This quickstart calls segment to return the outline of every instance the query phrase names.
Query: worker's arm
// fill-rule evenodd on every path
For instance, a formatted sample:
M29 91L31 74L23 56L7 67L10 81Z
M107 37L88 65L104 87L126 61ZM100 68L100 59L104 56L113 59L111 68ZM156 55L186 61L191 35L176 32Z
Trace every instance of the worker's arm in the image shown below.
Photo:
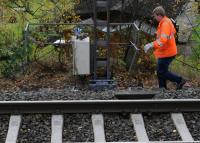
M161 26L161 27L160 31L161 29L160 36L159 34L157 38L153 43L153 47L156 48L162 48L168 40L168 39L172 38L170 37L171 35L171 29L172 29L169 23L167 22L163 22Z

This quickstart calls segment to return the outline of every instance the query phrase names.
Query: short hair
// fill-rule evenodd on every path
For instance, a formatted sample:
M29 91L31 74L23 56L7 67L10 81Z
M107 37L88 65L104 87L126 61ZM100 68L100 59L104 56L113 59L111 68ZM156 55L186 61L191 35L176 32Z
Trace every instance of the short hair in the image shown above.
M159 6L155 8L152 13L158 15L162 16L166 16L165 9L161 6Z

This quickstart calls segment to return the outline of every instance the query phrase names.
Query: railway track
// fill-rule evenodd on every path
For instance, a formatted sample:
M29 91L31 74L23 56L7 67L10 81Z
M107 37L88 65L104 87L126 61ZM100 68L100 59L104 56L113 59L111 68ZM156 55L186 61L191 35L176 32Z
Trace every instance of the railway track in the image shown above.
M173 100L82 100L60 101L0 101L0 114L10 114L9 124L5 141L5 143L17 143L19 135L20 128L22 123L23 114L27 113L30 114L38 114L45 113L51 114L51 143L63 143L63 126L65 118L63 114L74 113L91 113L91 118L92 130L94 137L94 142L106 142L104 114L117 113L125 113L130 115L130 122L131 122L137 139L136 143L143 142L155 142L159 143L176 142L185 143L192 142L200 142L193 139L193 138L186 124L184 117L182 113L185 112L200 112L200 100L198 99L193 100L193 99L177 99ZM179 135L181 139L178 141L174 141L169 138L169 141L151 141L146 131L145 125L143 117L143 113L151 113L149 112L169 113L174 124Z

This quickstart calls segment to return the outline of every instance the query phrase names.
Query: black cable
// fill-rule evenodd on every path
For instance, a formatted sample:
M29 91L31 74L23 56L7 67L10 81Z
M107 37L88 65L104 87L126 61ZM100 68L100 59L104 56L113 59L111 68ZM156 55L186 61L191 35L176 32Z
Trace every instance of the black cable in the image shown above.
M200 55L199 57L198 53L195 48L191 47L198 59L200 59ZM185 15L187 18L191 26L193 26L192 22L191 21L187 15L185 13ZM200 39L200 37L198 33L194 28L193 30L199 39Z
M181 30L179 31L186 31L200 26L200 23L196 25L194 25L191 27Z
M183 13L184 9L185 11L189 9L189 8L186 9L187 6L190 1L187 1L184 5L184 6L180 11L178 15L181 15L179 14Z
M190 9L188 8L186 9L187 6L190 1L187 1L182 9L179 13L178 15L181 15L179 14L183 13L184 9L185 11L188 10ZM185 15L187 18L192 27L190 28L198 27L200 25L198 24L194 26L188 16L185 14ZM195 30L194 30L198 37L200 40L200 37L197 31ZM181 31L184 31L188 29L191 29L189 28L185 29Z
M186 13L185 15L187 18L191 26L193 27L193 25L191 21L187 15ZM200 36L196 30L197 29L193 29L195 33L199 39L200 41Z
M197 58L200 59L200 58L196 49L191 46L192 51Z
M196 70L196 71L200 72L200 68L199 70L198 68L191 65L183 61L179 60L176 58L175 59L175 60L191 68Z

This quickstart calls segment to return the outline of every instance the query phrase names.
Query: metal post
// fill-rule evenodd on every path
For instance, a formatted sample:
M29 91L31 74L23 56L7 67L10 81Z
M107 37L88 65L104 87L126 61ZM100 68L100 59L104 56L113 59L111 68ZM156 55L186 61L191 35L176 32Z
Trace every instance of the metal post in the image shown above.
M29 27L29 23L27 23L24 31L24 40L25 40L24 44L24 48L25 52L27 55L27 60L26 58L27 61L25 62L29 62L30 61L29 52L28 46L29 48L28 43L28 39Z
M96 16L97 18L97 12L96 7L97 9L96 4L96 0L93 0L93 14L94 28L94 36L95 40L94 38L94 44L92 48L92 62L93 68L92 66L93 70L93 76L95 81L97 77L96 72L97 65L95 64L97 64L96 61L96 57L97 43L97 38L96 40L97 36L97 28L96 30L97 25L97 21Z
M108 51L107 56L107 80L109 80L111 76L110 73L111 75L110 70L110 62L111 48L109 47L110 43L110 9L111 1L109 0L107 0L107 49L108 47L107 53Z

